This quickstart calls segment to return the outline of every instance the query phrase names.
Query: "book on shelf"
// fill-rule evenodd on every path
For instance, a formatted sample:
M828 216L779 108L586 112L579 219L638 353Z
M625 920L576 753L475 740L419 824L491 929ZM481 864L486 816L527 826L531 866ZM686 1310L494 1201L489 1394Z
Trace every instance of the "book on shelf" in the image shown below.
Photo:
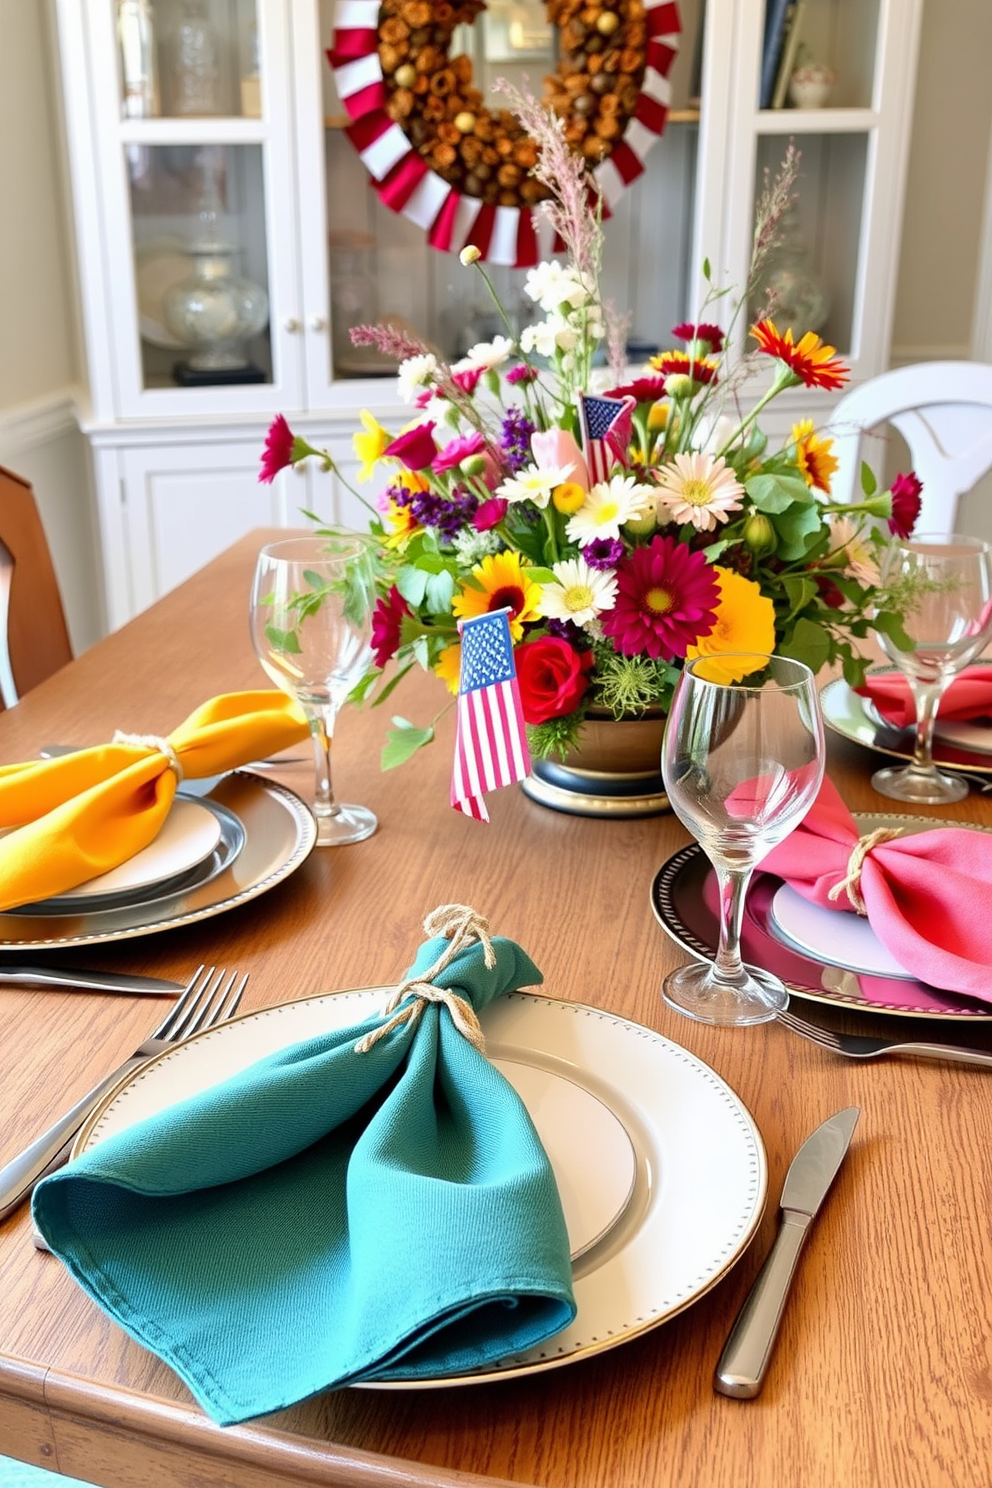
M765 26L762 51L759 105L763 110L771 107L778 67L783 45L788 17L795 4L795 0L766 0Z
M789 80L796 64L800 40L801 19L808 0L793 0L780 56L771 105L772 109L781 109L785 105Z

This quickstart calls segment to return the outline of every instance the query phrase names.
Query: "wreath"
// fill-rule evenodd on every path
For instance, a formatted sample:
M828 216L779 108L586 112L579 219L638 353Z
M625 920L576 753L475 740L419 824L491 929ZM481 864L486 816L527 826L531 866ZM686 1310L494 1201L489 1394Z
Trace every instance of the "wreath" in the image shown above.
M527 267L541 258L533 212L545 191L529 172L536 161L536 146L510 111L489 109L473 80L472 60L466 55L450 56L453 31L486 10L483 0L337 0L333 47L327 52L341 100L351 120L345 130L369 172L381 201L423 227L433 247L455 252L471 244L491 263ZM565 139L588 161L608 215L623 190L643 171L646 154L664 129L670 93L668 75L678 47L680 24L675 0L545 0L550 22L558 28L561 56L556 71L543 80L545 102L563 120Z

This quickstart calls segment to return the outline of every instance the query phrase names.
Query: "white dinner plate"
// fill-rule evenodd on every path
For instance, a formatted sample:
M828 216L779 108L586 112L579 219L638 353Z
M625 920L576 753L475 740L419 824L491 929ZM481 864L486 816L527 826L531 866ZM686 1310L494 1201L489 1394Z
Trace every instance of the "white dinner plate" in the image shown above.
M201 802L182 797L176 797L155 840L124 863L75 887L66 893L37 902L42 905L65 904L78 901L78 908L85 910L85 901L134 894L157 887L192 870L212 854L220 842L222 828L220 818Z
M586 1239L595 1240L572 1266L578 1311L573 1324L540 1347L473 1374L416 1383L380 1384L366 1388L430 1388L516 1377L578 1360L622 1343L686 1309L729 1271L752 1239L764 1207L768 1174L763 1145L754 1121L735 1093L700 1059L650 1029L588 1006L520 992L498 998L480 1014L490 1056L519 1090L548 1148L567 1214L585 1214ZM77 1154L154 1111L229 1077L277 1049L359 1021L381 1004L390 988L324 994L251 1013L203 1033L150 1062L112 1092L83 1129L76 1145ZM569 1115L568 1101L581 1103L582 1093L612 1113L616 1124L596 1119L593 1133ZM558 1109L557 1115L531 1105L535 1093ZM622 1162L625 1150L633 1153L633 1183Z

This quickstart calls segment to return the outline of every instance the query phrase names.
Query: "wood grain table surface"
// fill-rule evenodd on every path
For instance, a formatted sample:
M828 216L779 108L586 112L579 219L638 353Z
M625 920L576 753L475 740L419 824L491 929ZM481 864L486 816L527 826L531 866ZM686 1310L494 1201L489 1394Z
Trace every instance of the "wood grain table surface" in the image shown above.
M337 789L377 811L380 830L363 844L315 852L291 878L254 902L192 927L51 956L50 960L183 978L202 961L250 971L247 1008L334 989L395 982L421 940L421 918L439 902L471 903L529 951L544 972L546 993L611 1010L656 1030L704 1059L740 1096L760 1128L769 1160L769 1203L753 1244L727 1276L686 1312L620 1347L545 1374L453 1391L338 1391L239 1428L211 1424L170 1370L102 1316L53 1257L35 1250L26 1209L0 1227L0 1452L114 1488L277 1488L293 1484L392 1485L518 1483L554 1488L745 1488L775 1484L986 1488L992 1476L992 1079L980 1069L899 1061L855 1065L795 1037L776 1024L729 1031L695 1024L664 1006L658 990L664 973L685 958L656 923L648 895L655 872L689 837L673 815L626 822L569 817L542 808L513 787L491 795L488 828L449 809L452 712L440 722L438 743L399 770L381 774L377 756L391 710L425 721L444 704L438 683L411 675L385 710L346 710L335 743ZM254 555L267 533L253 533L149 610L0 715L0 761L31 758L45 742L101 743L117 728L165 734L210 694L265 685L248 637L247 602ZM135 998L0 988L0 1161L8 1158L147 1035L162 1006ZM811 1235L762 1396L746 1403L714 1394L712 1374L728 1329L773 1237L782 1178L799 1143L828 1114L852 1103L863 1109L850 1156ZM833 738L828 769L854 810L887 809L869 787L870 755ZM992 825L991 802L976 790L940 817ZM278 777L307 797L313 776L309 763L285 766ZM992 1048L992 1022L962 1032Z

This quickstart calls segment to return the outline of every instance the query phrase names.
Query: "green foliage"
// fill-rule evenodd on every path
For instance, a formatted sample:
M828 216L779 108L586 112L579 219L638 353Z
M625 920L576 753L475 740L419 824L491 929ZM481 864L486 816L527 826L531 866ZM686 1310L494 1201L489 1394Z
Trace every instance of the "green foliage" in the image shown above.
M392 721L395 727L388 732L380 757L380 763L383 770L395 768L404 763L421 748L433 741L435 734L434 726L418 727L402 717L395 716Z
M529 749L533 757L543 760L553 758L563 759L578 742L584 716L580 710L570 714L548 720L540 724L527 727Z

